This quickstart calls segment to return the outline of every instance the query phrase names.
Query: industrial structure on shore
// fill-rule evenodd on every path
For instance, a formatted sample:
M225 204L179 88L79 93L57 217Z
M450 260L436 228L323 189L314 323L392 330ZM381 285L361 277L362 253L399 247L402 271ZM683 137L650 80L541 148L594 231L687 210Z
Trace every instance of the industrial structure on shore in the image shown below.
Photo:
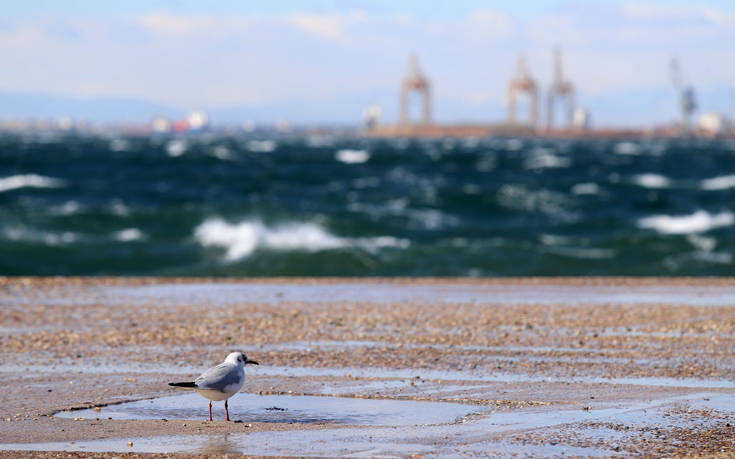
M308 134L346 136L389 137L488 137L492 136L557 137L609 137L626 138L649 137L704 136L735 137L735 123L723 113L706 112L694 119L698 105L694 88L685 76L677 58L670 59L669 70L679 109L677 115L678 121L656 126L606 127L593 126L591 114L578 105L579 98L576 85L564 70L561 51L554 48L549 85L542 84L531 72L524 56L520 56L506 88L506 113L504 118L495 122L443 123L434 120L434 86L422 69L417 56L411 56L407 73L400 82L398 97L398 121L394 124L381 123L383 109L375 104L364 110L364 124L329 123L321 124L292 124L283 118L276 123L235 122L227 124L212 123L206 113L200 110L192 111L186 116L169 117L158 116L149 121L104 124L63 116L53 119L0 119L0 131L53 131L94 132L119 131L131 134L198 134L208 132L219 132L264 135L295 135ZM412 119L412 105L417 113Z
M554 49L551 83L546 90L545 116L542 124L539 114L543 91L540 85L530 72L523 56L519 58L515 73L510 80L507 91L507 116L505 121L493 123L474 123L444 124L434 123L432 116L432 93L430 81L422 71L417 56L411 56L408 73L401 83L399 101L399 121L395 124L380 124L381 108L371 106L365 113L365 135L377 137L479 137L499 135L570 137L608 137L671 136L697 134L714 135L725 133L733 129L725 118L715 114L703 114L696 129L691 127L691 118L697 106L692 86L685 82L677 60L673 59L671 63L672 77L682 112L682 121L677 124L651 128L591 128L591 114L578 106L574 83L564 74L560 49ZM410 119L410 101L412 93L418 93L421 103L420 118L415 121ZM526 114L519 116L520 101L525 101ZM560 103L562 118L557 125L556 117Z

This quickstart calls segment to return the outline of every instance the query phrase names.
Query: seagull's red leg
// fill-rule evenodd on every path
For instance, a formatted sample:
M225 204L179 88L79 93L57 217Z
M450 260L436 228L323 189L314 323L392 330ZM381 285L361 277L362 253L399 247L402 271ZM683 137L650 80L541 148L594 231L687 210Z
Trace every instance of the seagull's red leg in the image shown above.
M230 421L228 409L228 404L227 400L225 400L226 416L226 420L229 421Z
M210 399L209 406L209 413L210 421L213 421L212 414L212 402Z

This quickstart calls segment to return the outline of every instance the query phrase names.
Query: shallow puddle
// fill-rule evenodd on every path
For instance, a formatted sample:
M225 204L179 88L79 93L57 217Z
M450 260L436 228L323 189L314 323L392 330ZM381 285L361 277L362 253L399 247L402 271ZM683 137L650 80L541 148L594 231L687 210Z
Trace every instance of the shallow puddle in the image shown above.
M162 284L135 286L105 287L102 291L110 301L155 301L173 304L190 303L203 303L218 305L234 302L281 303L290 302L324 303L331 302L364 302L364 287L369 285L371 301L379 303L420 301L434 303L483 303L520 304L584 304L637 303L703 306L735 306L735 288L727 286L576 286L554 285L524 285L522 289L514 285L474 285L470 284L436 285L397 285L363 282L323 285L291 284L268 284L226 283Z
M482 412L483 407L453 403L363 399L342 397L260 395L240 393L229 400L229 410L233 421L240 420L247 423L319 423L379 426L401 426L454 423L473 413ZM100 412L92 409L60 412L55 416L67 418L109 418L117 420L206 420L208 416L208 400L193 392L180 395L125 403L101 407ZM216 420L225 418L224 402L214 403L213 415Z
M130 447L127 439L110 439L79 442L65 442L7 445L0 446L9 450L44 451L114 452L125 453L182 453L212 455L240 454L310 457L418 457L465 458L471 455L505 457L533 457L570 456L603 457L616 454L601 448L585 448L562 445L522 445L513 443L495 442L468 443L445 445L432 444L430 439L411 430L397 429L363 429L349 428L322 431L259 432L209 435L169 436L134 438ZM438 436L442 432L432 432Z
M238 414L236 418L251 416L267 422L269 404L286 410L271 410L283 420L292 419L299 409L302 414L310 413L313 421L371 423L367 426L332 429L246 432L214 435L188 435L96 440L92 441L0 445L0 449L9 450L81 451L92 452L179 452L205 454L309 455L362 457L420 455L428 457L465 457L469 454L494 455L562 456L575 455L594 457L614 455L623 438L621 431L605 428L591 428L593 422L649 427L687 425L690 421L666 415L673 408L696 408L732 413L735 408L735 394L694 394L602 409L533 409L508 412L487 412L479 416L470 416L445 424L416 425L418 417L429 421L422 407L443 412L437 418L451 419L456 413L472 413L474 407L444 403L409 402L381 400L344 399L327 397L243 397L242 402L253 405L256 398L260 398L262 403ZM177 402L191 402L176 396L162 399L142 401L104 408L100 414L90 410L89 415L108 415L121 408L126 419L150 419L161 414L182 411L189 413L188 408L176 408ZM569 433L581 434L594 440L594 448L564 444L563 439ZM523 432L548 436L554 440L539 444L519 443L513 440ZM164 405L164 410L153 413L149 405ZM403 424L385 426L389 419ZM86 413L78 411L65 416L79 416Z

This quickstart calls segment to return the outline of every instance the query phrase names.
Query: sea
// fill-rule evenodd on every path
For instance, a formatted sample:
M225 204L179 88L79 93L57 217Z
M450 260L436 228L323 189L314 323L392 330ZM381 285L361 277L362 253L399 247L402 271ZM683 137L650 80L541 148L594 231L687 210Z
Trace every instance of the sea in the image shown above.
M374 139L320 135L139 135L32 132L0 134L0 275L163 276L605 276L735 276L735 140L692 138L630 139L456 138L428 139Z

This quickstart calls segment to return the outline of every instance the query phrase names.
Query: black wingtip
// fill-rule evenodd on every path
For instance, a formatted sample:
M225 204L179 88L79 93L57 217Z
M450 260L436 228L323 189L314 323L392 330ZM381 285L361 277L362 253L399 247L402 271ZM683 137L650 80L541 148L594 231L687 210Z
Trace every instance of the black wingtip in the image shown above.
M169 386L180 387L193 388L197 385L193 382L173 382L168 384Z

